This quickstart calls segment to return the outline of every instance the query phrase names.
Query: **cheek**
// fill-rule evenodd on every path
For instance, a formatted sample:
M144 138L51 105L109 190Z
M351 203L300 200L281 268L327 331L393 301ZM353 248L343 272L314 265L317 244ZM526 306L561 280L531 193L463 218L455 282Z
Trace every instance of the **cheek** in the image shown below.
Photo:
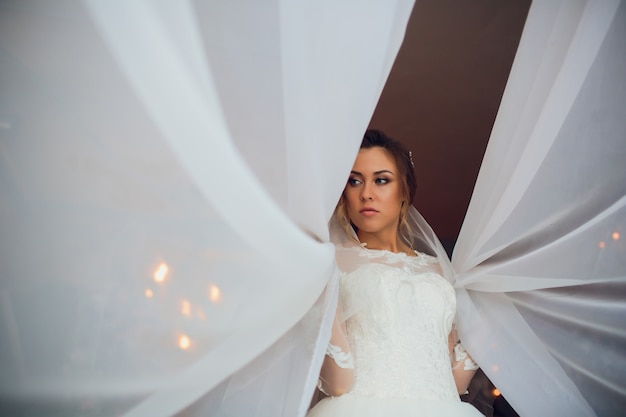
M403 201L407 200L407 198L404 193L403 188L402 186L398 186L396 190L396 197L398 201L399 201L401 205Z
M346 211L349 212L355 208L358 202L358 196L354 195L357 193L347 191L345 192L344 193L344 204L345 202Z
M393 187L395 188L386 190L385 197L385 201L390 204L396 204L401 205L404 198L403 199L403 194L401 189Z
M404 199L402 194L400 193L395 193L392 195L388 197L391 197L387 200L388 202L388 207L392 208L392 211L396 213L394 214L400 215L401 209L402 211L403 199Z

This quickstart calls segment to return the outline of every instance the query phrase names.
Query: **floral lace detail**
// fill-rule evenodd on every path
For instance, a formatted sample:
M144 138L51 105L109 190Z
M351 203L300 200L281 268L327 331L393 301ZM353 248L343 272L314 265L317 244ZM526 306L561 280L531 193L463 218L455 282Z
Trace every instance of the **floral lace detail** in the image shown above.
M410 256L403 252L392 252L387 250L365 249L364 244L360 248L359 246L343 247L339 249L343 251L354 251L358 256L375 260L386 263L390 265L399 267L409 273L417 272L425 267L433 266L438 264L437 258L430 255L425 254L418 251L414 251L416 256Z
M361 265L349 273L342 275L340 283L340 297L347 309L354 312L346 321L346 327L353 354L355 369L355 381L351 393L370 397L389 398L439 399L459 400L451 370L448 346L448 335L451 329L456 307L455 293L450 283L434 271L433 264L437 264L437 259L422 253L415 257L383 251L362 250L371 261Z
M334 360L338 367L345 369L354 369L354 364L351 352L345 352L338 346L329 343L327 347L326 354Z
M470 357L467 352L461 344L460 342L455 345L454 349L455 359L456 362L464 361L463 364L463 369L467 371L468 370L475 370L479 369L479 365Z

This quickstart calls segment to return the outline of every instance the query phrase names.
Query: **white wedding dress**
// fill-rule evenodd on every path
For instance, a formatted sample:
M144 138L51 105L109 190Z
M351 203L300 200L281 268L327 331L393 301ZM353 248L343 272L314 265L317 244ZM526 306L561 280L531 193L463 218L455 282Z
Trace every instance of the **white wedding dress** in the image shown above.
M439 265L437 258L418 252L416 257L379 250L368 250L357 245L349 247L337 247L337 261L341 272L339 302L346 315L346 330L353 356L355 379L351 390L343 396L324 398L310 410L308 417L386 416L390 417L445 416L482 416L473 406L460 401L452 374L448 343L456 309L455 291L450 283L438 273Z

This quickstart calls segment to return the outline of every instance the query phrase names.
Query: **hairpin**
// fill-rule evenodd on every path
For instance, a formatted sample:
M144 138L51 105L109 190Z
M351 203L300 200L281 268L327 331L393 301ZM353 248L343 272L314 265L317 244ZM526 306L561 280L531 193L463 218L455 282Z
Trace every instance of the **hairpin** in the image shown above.
M412 156L412 151L408 151L408 154L411 166L414 168L415 167L414 162Z

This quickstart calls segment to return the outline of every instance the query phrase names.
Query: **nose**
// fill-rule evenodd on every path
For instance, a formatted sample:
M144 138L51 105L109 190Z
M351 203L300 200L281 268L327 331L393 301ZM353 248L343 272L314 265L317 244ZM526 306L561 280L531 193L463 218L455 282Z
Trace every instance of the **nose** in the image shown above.
M371 185L367 183L364 183L361 189L360 197L361 201L372 200L373 200L373 195Z

